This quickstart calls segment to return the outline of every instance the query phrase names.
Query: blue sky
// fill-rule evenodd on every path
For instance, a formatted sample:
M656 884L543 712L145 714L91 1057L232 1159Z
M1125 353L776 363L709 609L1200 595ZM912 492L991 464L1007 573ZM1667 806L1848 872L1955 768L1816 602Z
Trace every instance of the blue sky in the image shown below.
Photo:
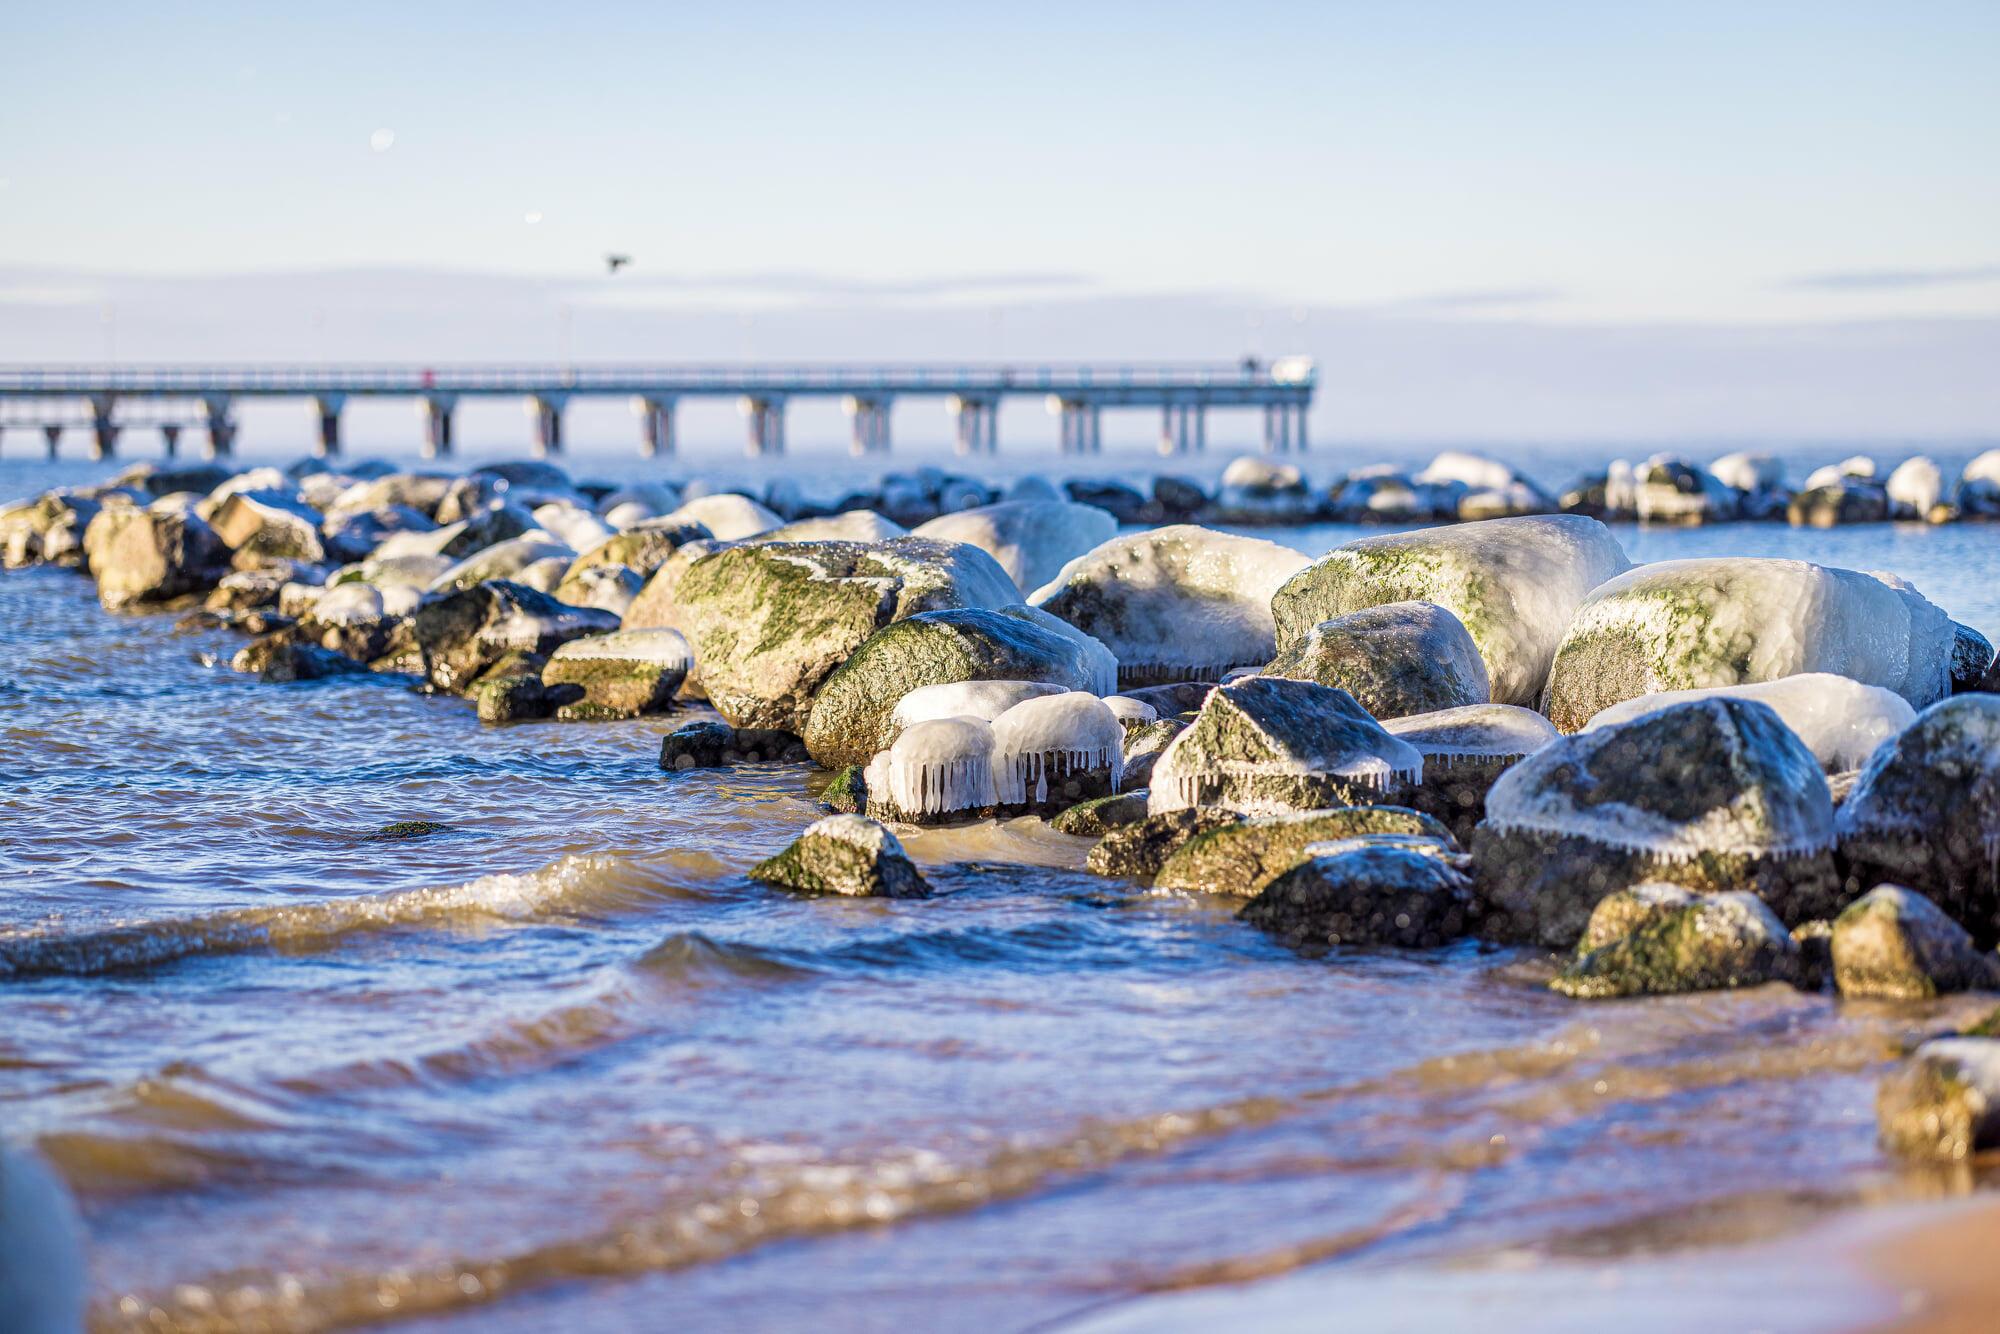
M1705 3L1667 4L1374 4L658 5L12 6L0 23L8 69L0 136L0 356L405 355L324 286L328 270L366 276L347 286L413 307L441 274L486 293L461 328L435 321L436 355L616 354L705 337L717 356L760 355L816 312L847 311L847 337L821 355L886 355L933 330L941 356L1057 355L1019 342L1059 312L1093 307L1091 356L1159 339L1110 317L1176 303L1180 356L1285 350L1354 320L1440 330L1440 381L1410 392L1415 425L1449 432L1437 391L1482 367L1449 364L1460 326L1651 330L1727 341L1731 329L1821 329L1836 343L1887 324L1920 328L1929 364L1990 350L2000 307L2000 4ZM1994 428L1992 392L1952 385L1940 419L1934 378L1921 387L1928 416L1967 431ZM1530 431L1561 377L1551 362L1512 425ZM601 255L615 248L635 261L616 281L602 275Z

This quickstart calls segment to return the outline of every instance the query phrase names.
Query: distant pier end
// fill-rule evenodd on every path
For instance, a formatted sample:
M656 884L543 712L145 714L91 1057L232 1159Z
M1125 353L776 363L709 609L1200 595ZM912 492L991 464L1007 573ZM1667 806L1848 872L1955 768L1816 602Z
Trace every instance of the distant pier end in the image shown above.
M1060 421L1059 446L1066 455L1101 451L1101 414L1108 409L1151 409L1160 412L1162 454L1202 452L1209 409L1246 408L1263 412L1263 447L1267 453L1304 452L1316 371L1310 358L1288 357L1265 363L1251 358L1236 364L893 365L705 366L631 364L400 366L360 365L152 365L0 367L0 428L40 429L52 458L68 431L82 432L94 457L110 457L127 428L156 428L171 456L184 429L205 437L210 458L230 455L237 429L234 406L241 399L295 398L308 405L317 423L316 452L333 457L342 450L341 413L353 397L405 397L416 403L426 458L453 454L453 411L462 397L516 397L527 410L538 455L560 454L564 448L563 411L569 399L584 396L626 398L640 422L639 446L645 456L674 453L676 404L687 398L734 399L746 421L748 453L761 456L785 452L785 406L792 398L838 398L850 420L853 454L887 453L891 407L902 398L940 399L954 422L957 452L974 456L997 451L999 409L1008 398L1038 400Z

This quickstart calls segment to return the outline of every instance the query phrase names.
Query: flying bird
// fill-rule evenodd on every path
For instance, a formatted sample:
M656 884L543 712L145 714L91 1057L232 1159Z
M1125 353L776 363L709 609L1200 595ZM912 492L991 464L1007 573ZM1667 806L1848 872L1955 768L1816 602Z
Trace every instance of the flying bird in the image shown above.
M605 256L609 274L615 275L623 267L632 262L629 255L613 253Z

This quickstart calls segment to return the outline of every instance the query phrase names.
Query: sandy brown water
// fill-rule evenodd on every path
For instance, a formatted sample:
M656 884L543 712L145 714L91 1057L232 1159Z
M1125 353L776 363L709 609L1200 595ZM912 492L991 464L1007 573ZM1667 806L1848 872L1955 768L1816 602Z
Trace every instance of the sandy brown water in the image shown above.
M676 720L480 727L466 707L382 678L268 687L226 670L231 636L176 633L171 615L107 616L78 576L37 570L0 576L0 1131L38 1146L77 1194L89 1234L93 1321L99 1329L323 1329L380 1321L413 1329L1033 1327L1163 1310L1126 1304L1293 1274L1393 1274L1498 1253L1550 1265L1757 1242L1835 1214L1975 1189L1980 1176L1899 1169L1873 1143L1873 1085L1904 1045L1993 1001L1864 1006L1778 989L1582 1006L1545 992L1546 958L1466 943L1443 951L1294 957L1204 899L1144 896L1080 871L1085 845L1032 822L912 835L907 844L944 893L922 902L791 900L741 874L818 814L805 765L662 773L657 739ZM1898 570L1963 620L2000 632L1989 531L1882 528L1824 535L1761 527L1623 535L1635 558L1735 550ZM450 826L420 839L374 837L408 819ZM1289 537L1316 553L1347 534L1319 528Z

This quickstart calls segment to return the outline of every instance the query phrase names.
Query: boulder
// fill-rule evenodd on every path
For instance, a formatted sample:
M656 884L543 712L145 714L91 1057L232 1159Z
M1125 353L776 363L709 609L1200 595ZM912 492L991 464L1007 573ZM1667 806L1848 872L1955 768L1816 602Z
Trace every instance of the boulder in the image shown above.
M1086 869L1101 876L1150 880L1179 848L1196 835L1240 821L1245 818L1235 812L1216 808L1188 808L1154 814L1150 809L1143 820L1111 828L1086 856Z
M1235 458L1224 470L1215 496L1203 514L1211 522L1241 525L1308 523L1319 516L1321 508L1299 468L1246 455Z
M1876 483L1856 478L1847 479L1811 486L1792 497L1786 509L1787 521L1795 527L1827 528L1849 524L1882 522L1890 516L1890 502L1884 488Z
M1361 837L1311 845L1307 856L1267 882L1238 914L1244 921L1274 935L1293 948L1316 953L1332 947L1386 945L1412 948L1441 946L1464 935L1472 919L1471 882L1451 857L1425 845L1425 839Z
M593 568L605 566L630 568L643 578L650 576L678 550L690 542L713 540L713 534L702 524L680 521L646 521L613 535L576 556L565 575L565 580L573 579Z
M1124 728L1112 710L1089 691L1071 691L1022 700L993 721L994 744L992 770L998 804L1004 814L1034 813L1055 814L1084 799L1115 795L1120 788Z
M724 717L737 725L780 728L809 735L806 722L816 691L880 629L923 612L1004 605L1013 599L1012 584L989 556L975 548L911 537L877 544L830 542L730 546L697 559L680 574L674 596L674 618L696 652L706 695ZM952 678L935 675L903 685L895 697L920 684ZM857 762L867 754L851 754L839 763Z
M1082 837L1100 838L1112 830L1140 823L1147 817L1146 794L1143 789L1100 797L1077 803L1053 817L1049 823L1056 832Z
M909 535L909 530L871 509L851 509L836 514L799 519L743 540L756 542L837 540L873 543ZM920 532L918 536L939 536Z
M1984 1037L1957 1037L1928 1040L1879 1086L1876 1103L1879 1136L1885 1149L1907 1157L1955 1162L2000 1147L2000 1039Z
M421 512L406 506L383 506L374 509L329 515L321 521L320 528L324 549L329 559L351 562L365 559L390 537L398 533L422 533L436 530L434 523Z
M1402 835L1436 840L1441 846L1456 851L1458 845L1441 822L1415 811L1394 806L1365 806L1265 816L1219 827L1189 839L1162 864L1154 880L1154 888L1240 897L1256 895L1271 879L1308 859L1313 845L1375 835Z
M295 629L278 631L253 641L234 655L230 664L234 671L257 674L265 683L290 683L365 673L367 667L337 652L313 643L299 641Z
M627 567L616 565L596 565L578 572L572 569L552 591L558 600L572 605L598 609L624 617L646 582L639 573Z
M1404 789L1400 799L1406 804L1439 820L1460 840L1469 842L1475 827L1484 818L1487 793L1506 770L1560 735L1540 714L1516 706L1479 704L1383 720L1384 731L1416 749L1423 761L1423 780Z
M189 510L157 510L114 506L101 509L84 534L84 548L103 606L113 610L211 589L228 569L230 552L211 527Z
M705 528L715 540L727 542L753 537L781 526L782 517L748 497L732 493L716 493L691 499L659 521L663 526L680 525L698 525Z
M1122 750L1124 771L1122 782L1128 789L1150 785L1152 772L1159 758L1179 733L1185 729L1186 723L1178 718L1156 720L1126 727Z
M1118 658L1120 687L1200 679L1219 680L1232 669L1259 666L1271 660L1276 648L1271 599L1280 586L1307 564L1304 555L1276 544L1188 525L1174 525L1116 537L1068 563L1052 581L1036 590L1028 602L1097 638Z
M1925 999L1949 993L2000 987L2000 957L1979 949L1968 932L1922 895L1896 885L1880 885L1846 907L1832 925L1830 945L1834 980L1842 996L1852 998Z
M522 575L545 560L559 560L565 569L575 554L566 546L537 535L525 535L494 544L467 557L445 571L429 588L432 593L445 593L465 589L490 580L510 580L536 586Z
M634 717L669 710L692 658L686 641L677 631L655 629L616 632L568 640L554 650L540 676L544 687L571 686L581 689L582 697L559 706L556 717L569 721Z
M660 767L667 770L721 767L768 761L804 761L807 757L802 742L794 734L775 729L736 728L719 719L704 719L682 724L663 738Z
M532 652L512 651L503 655L483 672L464 693L473 701L478 719L489 724L550 718L560 706L581 698L581 688L573 686L551 688L543 684L541 677L547 663L546 655Z
M549 654L568 640L618 629L618 619L608 613L569 606L544 593L508 581L493 581L445 595L420 607L411 620L423 674L435 689L459 693L509 653Z
M1829 673L1803 673L1771 680L1738 685L1650 693L1614 704L1592 716L1581 730L1585 732L1630 721L1645 714L1699 699L1723 697L1749 700L1769 705L1807 747L1828 773L1838 773L1858 768L1887 740L1907 728L1917 715L1909 703L1893 691Z
M990 554L1023 592L1035 591L1057 576L1067 564L1115 536L1118 522L1108 511L1071 502L1016 500L955 512L925 523L916 530L916 536L970 544Z
M1919 455L1905 460L1890 473L1884 488L1890 511L1890 517L1899 520L1928 520L1945 508L1946 488L1941 470L1936 462L1928 457Z
M259 491L241 491L229 495L215 508L210 523L222 541L234 550L237 568L250 568L258 556L317 563L325 560L328 554L320 532L321 516L301 501L282 493Z
M1839 812L1837 826L1841 858L1851 894L1883 882L1907 886L1927 897L1987 946L2000 940L2000 696L1976 693L1954 696L1924 711L1911 726L1875 751Z
M1433 602L1461 620L1485 662L1493 702L1533 707L1540 698L1552 658L1575 611L1594 588L1630 567L1622 550L1605 525L1576 514L1502 519L1355 541L1334 550L1283 585L1271 599L1280 649L1289 648L1321 622L1364 608L1407 601Z
M1218 683L1209 681L1188 681L1123 690L1120 694L1153 707L1159 718L1164 719L1197 712Z
M394 473L389 475L355 482L342 491L327 510L327 518L391 507L407 507L434 521L438 509L456 478L443 474Z
M420 600L413 590L398 585L385 590L366 583L350 582L326 589L299 618L300 638L363 662L372 662L388 653L400 627L415 611Z
M1952 693L1980 690L1996 663L1995 646L1983 635L1967 625L1953 623L1954 638L1950 671Z
M88 526L102 508L102 501L70 490L54 490L28 501L0 507L0 563L7 568L20 568L43 562L69 568L81 568L85 563L83 540Z
M1052 684L1071 691L1108 692L1111 687L1103 660L1068 635L1051 629L1023 608L964 608L899 616L861 643L847 647L816 687L801 732L815 761L830 769L864 761L887 745L891 718L898 702L920 687L970 681L1017 681Z
M1753 894L1737 891L1696 895L1660 886L1644 886L1656 892L1650 896L1634 891L1607 897L1593 914L1587 938L1595 942L1550 983L1552 989L1579 1000L1739 988L1798 978L1800 946L1769 908ZM1601 914L1615 919L1615 923L1598 921Z
M1402 602L1364 608L1317 624L1279 653L1264 670L1264 675L1311 681L1345 690L1378 720L1488 703L1490 689L1484 661L1462 623L1449 611L1428 602Z
M1541 710L1564 732L1580 729L1592 716L1616 703L1650 693L1748 684L1804 673L1831 673L1892 690L1920 709L1949 691L1953 625L1943 612L1909 588L1894 586L1872 575L1789 560L1730 557L1677 560L1641 566L1596 588L1576 611L1555 653Z
M1151 515L1147 498L1128 484L1109 478L1079 478L1066 481L1062 489L1071 502L1107 511L1120 524L1134 524L1148 521Z
M1843 902L1832 858L1833 812L1825 778L1810 752L1767 705L1718 697L1682 704L1621 725L1558 739L1507 769L1487 794L1487 819L1476 829L1472 849L1492 935L1564 948L1577 940L1597 903L1610 893L1650 881L1675 883L1704 894L1749 888L1791 923L1829 915Z
M930 889L894 834L880 823L857 815L832 815L815 822L787 848L751 869L750 876L754 879L800 894L908 898L928 898Z
M1310 682L1251 676L1213 690L1194 721L1171 742L1155 764L1150 780L1150 808L1157 813L1185 807L1225 807L1249 815L1368 804L1408 783L1421 782L1422 759L1412 747L1390 735L1344 691Z

